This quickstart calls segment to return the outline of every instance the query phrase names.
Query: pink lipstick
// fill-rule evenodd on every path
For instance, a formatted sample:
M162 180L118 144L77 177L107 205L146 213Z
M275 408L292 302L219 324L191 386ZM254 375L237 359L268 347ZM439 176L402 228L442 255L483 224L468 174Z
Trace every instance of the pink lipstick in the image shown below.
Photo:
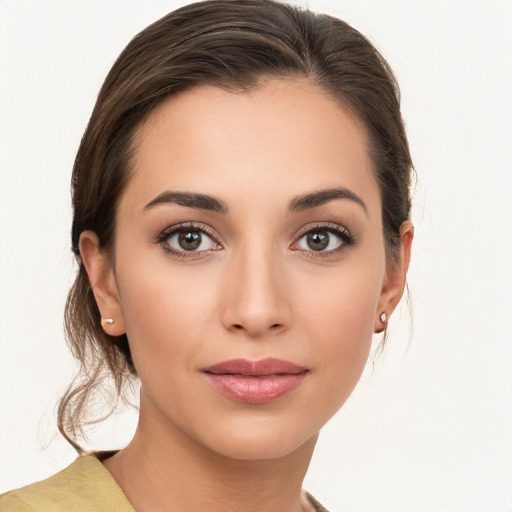
M225 361L202 370L209 381L218 392L224 396L233 400L253 404L261 404L273 401L286 395L298 387L308 373L308 369L287 361L273 358L269 358L257 361L250 361L242 359L236 359Z

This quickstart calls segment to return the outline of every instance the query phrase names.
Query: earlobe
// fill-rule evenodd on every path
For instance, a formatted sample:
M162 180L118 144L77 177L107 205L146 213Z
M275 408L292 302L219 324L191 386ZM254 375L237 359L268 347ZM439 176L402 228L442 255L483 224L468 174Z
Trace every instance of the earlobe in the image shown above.
M101 323L103 330L108 334L112 336L119 336L125 333L125 329L114 270L110 257L107 252L100 249L97 235L91 231L85 231L80 235L79 245L80 255L88 276L102 318Z
M387 326L388 319L399 303L404 291L406 283L406 278L410 262L412 241L414 236L414 228L411 221L407 220L402 223L400 230L400 248L398 258L394 265L387 269L378 305L374 332L377 333L384 331Z

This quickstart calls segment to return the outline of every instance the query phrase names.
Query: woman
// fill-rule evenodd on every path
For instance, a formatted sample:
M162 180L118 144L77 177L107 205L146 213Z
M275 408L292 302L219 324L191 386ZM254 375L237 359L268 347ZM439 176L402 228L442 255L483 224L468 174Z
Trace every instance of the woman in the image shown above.
M78 152L73 173L73 247L81 268L68 299L66 320L70 343L86 378L68 391L60 404L59 419L63 434L72 441L79 435L91 393L107 370L114 377L119 393L134 375L141 381L139 425L131 443L121 451L80 456L69 468L48 480L4 495L0 500L0 510L326 510L301 487L320 429L349 397L365 365L373 334L383 332L403 293L413 235L409 189L412 164L402 122L396 83L386 62L363 36L342 21L266 0L213 0L182 7L145 29L127 46L106 78Z

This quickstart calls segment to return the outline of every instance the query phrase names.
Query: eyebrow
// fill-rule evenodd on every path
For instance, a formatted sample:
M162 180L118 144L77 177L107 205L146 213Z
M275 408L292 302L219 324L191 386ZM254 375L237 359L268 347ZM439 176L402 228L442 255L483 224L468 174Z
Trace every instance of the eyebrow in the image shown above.
M225 202L212 196L206 194L187 192L169 191L165 191L158 196L145 206L144 211L149 210L160 204L173 203L183 206L207 210L225 214L229 213L229 207ZM350 200L361 206L367 214L367 209L363 200L358 196L347 188L343 186L321 190L294 197L290 203L288 209L289 212L294 213L303 211L317 207L336 199L345 199Z
M352 201L361 206L366 213L368 213L364 201L358 196L350 190L342 186L338 187L325 189L299 196L292 199L289 206L289 212L299 212L326 204L328 202L335 199L346 199Z
M223 214L228 213L229 209L225 202L205 194L185 192L167 191L162 193L145 206L144 211L147 211L160 204L167 203L174 203L183 206L202 209L217 212Z

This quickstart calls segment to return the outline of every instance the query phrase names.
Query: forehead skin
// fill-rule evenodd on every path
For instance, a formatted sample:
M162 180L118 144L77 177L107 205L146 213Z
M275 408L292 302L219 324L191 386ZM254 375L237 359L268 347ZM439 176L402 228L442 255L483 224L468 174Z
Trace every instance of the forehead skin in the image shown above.
M373 164L367 150L366 136L360 122L330 96L307 80L276 80L264 83L252 92L229 92L214 86L199 86L169 98L156 108L136 133L132 174L120 202L119 213L138 215L146 204L164 190L174 188L206 193L219 197L230 203L241 197L245 198L243 206L253 200L269 199L282 210L291 197L322 188L344 185L365 200L370 221L381 224L380 194L373 172Z

